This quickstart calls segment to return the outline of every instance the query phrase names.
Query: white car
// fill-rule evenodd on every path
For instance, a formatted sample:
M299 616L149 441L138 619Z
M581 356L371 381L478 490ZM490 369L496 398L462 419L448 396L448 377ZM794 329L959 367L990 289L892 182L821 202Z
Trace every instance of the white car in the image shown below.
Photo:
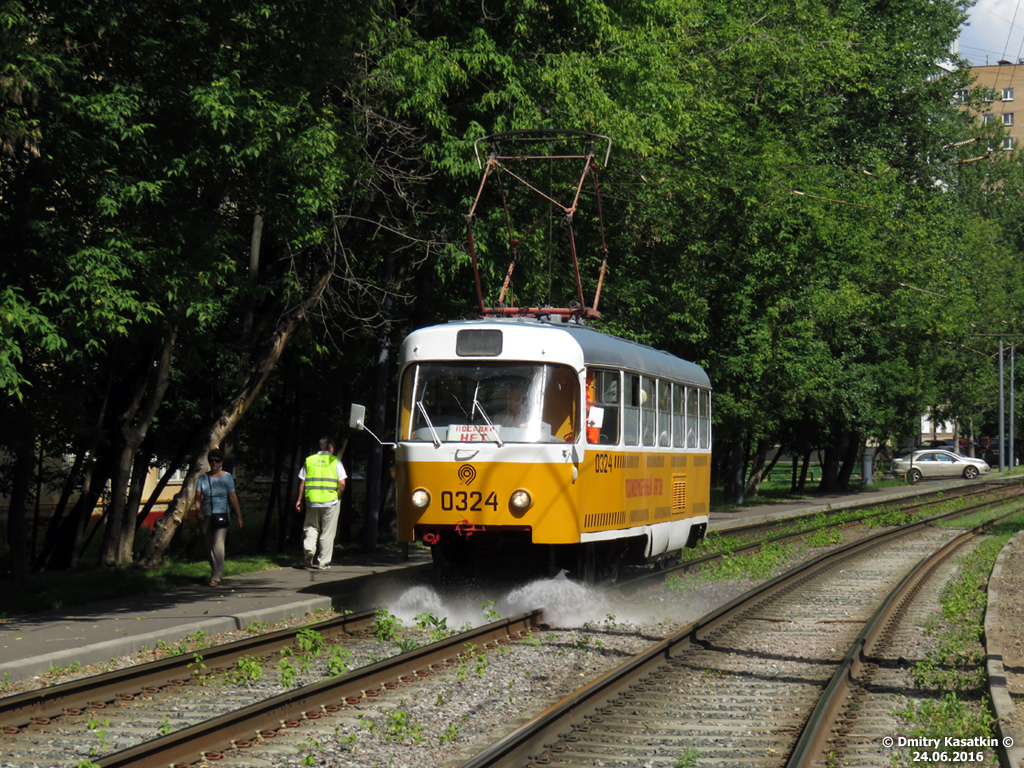
M933 449L916 450L909 456L900 457L893 460L892 473L898 476L905 475L910 482L918 482L925 478L962 476L967 479L973 479L990 471L990 467L984 460L966 457L950 451Z

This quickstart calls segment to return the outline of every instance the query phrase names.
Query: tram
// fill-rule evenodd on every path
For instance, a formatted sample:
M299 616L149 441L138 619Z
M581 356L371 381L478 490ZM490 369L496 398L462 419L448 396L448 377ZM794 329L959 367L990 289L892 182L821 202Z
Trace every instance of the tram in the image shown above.
M614 577L620 564L660 562L699 542L707 528L710 484L711 388L708 376L698 365L648 347L606 334L565 317L524 317L457 321L416 330L404 340L399 356L400 384L397 421L396 464L398 539L427 543L440 570L486 569L506 555L536 571L555 575L561 570L583 581Z
M398 538L404 542L423 541L441 572L495 569L512 563L554 576L561 570L584 582L614 577L621 564L663 562L702 539L708 525L711 445L711 384L700 366L664 352L597 331L586 322L602 317L597 307L607 262L603 223L595 233L602 262L592 305L584 301L575 230L586 181L592 182L594 204L600 221L598 167L606 165L611 145L609 137L584 132L543 130L496 133L474 143L483 178L467 218L467 242L472 260L479 318L417 329L405 338L399 354L399 391L395 450ZM562 224L577 295L569 308L515 306L512 279L525 238L511 223L508 188L517 183L542 205L531 232L555 210L565 215ZM486 305L473 230L489 179L509 182L499 186L512 254L495 306ZM575 184L543 192L544 179L553 179L555 164L571 164ZM352 426L362 429L363 406L353 406ZM527 181L529 167L541 168L541 174ZM489 147L484 163L480 147Z

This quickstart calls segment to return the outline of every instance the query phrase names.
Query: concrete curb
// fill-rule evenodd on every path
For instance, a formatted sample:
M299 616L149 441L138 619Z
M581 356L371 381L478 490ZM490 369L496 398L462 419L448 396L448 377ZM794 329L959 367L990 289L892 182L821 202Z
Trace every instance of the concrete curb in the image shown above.
M120 637L71 649L60 650L15 662L0 663L0 681L9 676L13 681L46 674L52 668L64 668L76 665L85 666L107 662L115 658L158 648L161 643L173 644L201 631L213 635L237 631L258 622L274 622L332 608L332 598L325 596L316 596L284 604L202 619L191 619L174 628L164 628L150 632Z
M1007 687L1001 648L991 642L995 627L999 624L998 601L998 592L990 587L1001 575L1004 557L1010 546L1016 544L1024 545L1024 532L1020 532L1000 551L990 577L984 626L986 663L990 697L996 719L996 729L999 738L1004 741L1013 735L1007 732L1008 719L1017 712ZM1000 763L1003 768L1024 768L1024 744L1016 744L1005 751L1006 757L1000 752Z

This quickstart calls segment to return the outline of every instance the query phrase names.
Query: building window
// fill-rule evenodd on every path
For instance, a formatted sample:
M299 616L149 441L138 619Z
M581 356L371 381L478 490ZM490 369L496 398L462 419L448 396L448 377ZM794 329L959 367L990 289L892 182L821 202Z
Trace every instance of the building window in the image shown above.
M992 124L993 116L991 113L987 113L983 115L983 125L987 126Z
M1011 87L1004 87L1002 90L1002 101L1013 101L1014 97L1014 89Z
M962 102L966 102L969 94L969 89L959 89L955 95L956 100Z
M1012 150L1014 147L1014 137L1006 137L1003 141L1003 150Z
M1012 126L1014 123L1014 117L1013 113L1003 113L1002 118L1003 116L1003 126Z

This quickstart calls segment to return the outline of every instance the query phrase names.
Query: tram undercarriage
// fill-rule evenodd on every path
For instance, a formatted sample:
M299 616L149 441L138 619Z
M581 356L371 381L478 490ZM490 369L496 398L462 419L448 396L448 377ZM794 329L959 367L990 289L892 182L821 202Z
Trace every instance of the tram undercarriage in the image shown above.
M680 560L681 548L647 557L647 539L646 535L624 536L605 540L571 544L534 545L529 531L476 531L468 536L454 530L430 531L431 551L435 573L444 578L502 578L555 577L563 571L568 579L587 584L616 582L623 566L652 566L659 569L668 567ZM703 537L707 524L692 526L686 547L695 547Z

